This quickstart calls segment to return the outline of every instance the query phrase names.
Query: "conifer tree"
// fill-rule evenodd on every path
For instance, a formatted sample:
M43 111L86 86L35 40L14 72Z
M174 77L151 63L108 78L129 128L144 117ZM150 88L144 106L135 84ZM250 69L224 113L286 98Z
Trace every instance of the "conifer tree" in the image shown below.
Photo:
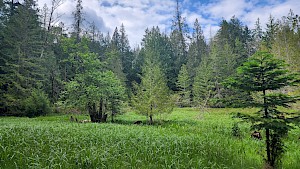
M173 108L173 103L170 97L170 92L168 88L166 83L165 78L160 68L160 64L156 61L152 59L156 53L153 51L147 51L141 78L141 84L139 85L136 84L135 88L136 90L132 100L132 103L135 109L139 114L146 115L149 119L149 123L153 125L153 116L160 114L167 113L171 113Z
M140 53L140 57L145 56L145 52L146 50L150 50L154 51L158 54L154 56L153 56L155 60L159 60L161 65L162 72L165 74L169 88L174 89L176 88L176 84L177 76L174 72L174 62L175 58L173 58L172 52L172 48L170 40L164 33L161 33L159 27L154 27L149 30L147 28L146 33L143 39L142 47L143 47Z
M282 59L286 61L289 65L288 67L290 71L295 72L300 72L300 49L298 43L299 45L300 37L300 16L293 13L293 11L290 11L288 15L289 16L283 17L280 21L278 26L278 30L274 38L274 40L272 46L272 53L280 59Z
M173 54L174 58L173 62L174 62L173 70L175 74L175 77L177 77L180 69L182 65L187 63L187 48L188 30L188 25L186 24L186 20L182 15L181 9L180 8L179 1L177 0L176 3L176 9L174 17L172 21L172 31L170 36L172 47Z
M76 37L76 41L79 42L80 40L80 38L82 31L83 14L82 0L77 0L76 9L73 13L74 17L73 29L74 29L73 35Z
M187 66L184 64L183 64L179 72L177 83L177 88L179 89L180 101L179 99L180 105L181 106L190 106L190 102L191 90L190 91L191 81L187 70Z
M294 85L300 81L295 74L290 74L286 69L286 65L283 60L275 59L273 55L267 52L258 51L245 62L242 66L237 69L238 76L228 79L227 84L247 92L257 92L261 94L261 100L257 100L253 99L253 101L249 102L247 106L259 107L258 116L246 115L238 115L245 120L252 122L252 127L259 130L265 130L266 160L267 164L273 167L279 167L281 158L284 151L284 147L283 138L287 136L289 131L293 128L292 124L299 120L299 116L296 116L287 112L283 112L279 107L283 107L287 108L290 107L289 103L293 103L300 99L300 98L281 93L277 90L287 86Z
M211 97L213 93L213 79L212 74L213 76L212 67L213 66L212 64L208 57L204 58L203 57L201 64L197 67L195 76L192 88L193 102L195 106L198 106L205 107L209 106L209 100Z
M272 15L270 15L268 23L265 25L267 26L263 36L263 41L267 48L270 49L271 49L273 42L274 44L275 37L277 33L278 29L278 23Z
M109 44L111 44L111 48L115 48L114 49L119 51L121 50L120 35L117 27L116 27L113 34L111 39L111 43Z
M195 70L200 64L203 58L207 56L208 54L208 48L206 43L205 40L202 29L199 22L198 23L198 19L196 19L194 25L192 37L190 46L189 46L187 62L187 68L192 81L195 76Z
M119 32L120 37L119 40L120 46L119 44L120 50L119 48L120 53L120 57L122 65L123 71L126 77L127 87L131 87L133 81L132 76L134 74L132 65L134 58L133 59L133 54L131 50L129 42L128 37L125 30L125 26L122 24L119 31L120 33Z
M1 75L0 73L1 99L1 110L3 107L4 113L23 113L21 109L24 109L23 102L26 97L30 96L32 88L40 88L45 81L45 70L40 64L44 62L44 58L40 58L42 44L43 40L41 36L42 32L38 16L38 10L36 7L36 2L33 0L25 0L23 4L18 6L17 8L13 5L10 13L4 21L5 28L1 30L2 34L1 50L1 58L5 64L1 63L0 67Z
M253 31L254 41L254 50L257 51L258 51L262 41L263 35L263 33L260 22L260 21L259 17L255 23L255 27Z

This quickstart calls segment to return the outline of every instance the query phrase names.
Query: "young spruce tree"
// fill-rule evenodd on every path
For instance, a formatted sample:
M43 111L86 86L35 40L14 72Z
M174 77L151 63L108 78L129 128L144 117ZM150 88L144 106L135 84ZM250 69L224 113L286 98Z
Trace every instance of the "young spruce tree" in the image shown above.
M291 124L296 122L299 117L282 111L278 107L289 107L289 103L293 103L300 99L298 97L294 97L278 92L278 90L286 86L294 85L300 81L296 79L296 74L290 74L285 67L286 65L283 60L275 59L271 53L259 51L251 57L241 66L237 69L237 77L228 79L228 85L250 92L256 92L261 93L261 100L249 102L248 106L258 107L262 109L258 112L260 116L242 115L238 115L245 120L252 122L252 127L259 130L265 130L266 158L266 163L271 167L278 167L280 164L280 160L284 151L283 138L287 136L288 132L293 128Z
M149 49L146 53L145 63L143 67L141 79L141 84L135 86L136 90L135 95L132 100L133 105L137 113L145 115L149 118L149 123L153 125L153 116L158 114L167 113L171 113L173 108L173 102L170 98L170 92L168 88L166 83L165 78L160 68L160 64L156 62L153 58L154 52Z
M190 91L191 82L188 71L187 70L187 66L184 64L183 64L180 69L178 77L177 82L176 84L179 90L180 100L180 106L186 107L184 106L190 106L190 102L191 90Z

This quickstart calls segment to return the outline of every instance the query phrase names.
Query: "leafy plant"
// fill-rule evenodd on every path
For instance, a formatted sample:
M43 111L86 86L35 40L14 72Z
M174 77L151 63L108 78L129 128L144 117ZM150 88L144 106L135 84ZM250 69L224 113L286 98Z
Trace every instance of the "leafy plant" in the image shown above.
M266 136L266 161L268 166L275 167L280 165L280 158L284 151L284 145L282 139L288 135L288 133L293 127L292 123L296 123L300 116L286 112L281 111L278 107L283 107L290 108L290 103L294 103L300 98L277 92L280 88L298 83L299 81L296 74L290 74L286 68L286 65L283 60L275 59L271 53L259 51L251 57L242 66L238 68L236 77L230 78L227 81L227 85L249 92L262 94L261 96L248 103L247 106L259 107L258 115L254 116L242 114L238 116L246 121L252 122L252 127L259 130L264 129Z
M237 122L235 122L232 128L232 134L234 137L238 137L239 139L241 136L241 131L239 127Z
M168 88L163 74L158 63L154 62L150 57L153 57L154 53L153 51L148 51L146 56L147 56L143 70L143 75L141 78L141 85L135 85L136 91L135 95L132 100L133 105L136 111L140 114L146 115L149 119L149 123L153 125L153 116L158 114L167 113L171 113L173 109L173 100L170 96L170 92Z
M31 93L31 95L26 99L25 99L23 104L25 112L25 115L29 117L35 117L37 116L49 114L51 111L50 102L48 98L44 92L40 89L34 89Z

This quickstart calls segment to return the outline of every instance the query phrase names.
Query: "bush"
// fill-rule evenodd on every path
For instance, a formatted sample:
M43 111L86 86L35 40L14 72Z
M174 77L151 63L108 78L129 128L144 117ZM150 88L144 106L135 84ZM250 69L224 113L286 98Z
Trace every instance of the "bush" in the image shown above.
M42 90L38 89L34 89L31 93L31 94L28 98L24 100L24 104L25 115L29 117L34 117L42 115L45 115L51 112L50 102L47 96L46 95Z
M241 131L238 125L239 124L235 122L232 128L232 134L235 138L236 137L240 138L241 136Z

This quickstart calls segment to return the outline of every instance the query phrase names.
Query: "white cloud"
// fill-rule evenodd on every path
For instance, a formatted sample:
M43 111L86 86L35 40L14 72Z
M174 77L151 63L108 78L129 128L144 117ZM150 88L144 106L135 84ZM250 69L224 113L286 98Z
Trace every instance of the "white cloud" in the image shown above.
M86 22L87 23L95 22L97 27L105 34L108 30L112 36L115 27L119 27L123 23L127 32L131 46L135 46L141 42L146 28L150 28L153 26L160 26L161 31L168 32L170 31L171 21L175 11L176 0L93 0L83 0L83 9L85 14ZM196 18L198 18L203 30L206 39L215 34L219 28L218 25L222 18L229 19L234 15L251 28L253 28L256 20L259 18L263 26L268 20L270 14L276 18L280 18L287 15L290 9L293 9L295 14L300 14L300 0L286 0L282 1L274 0L263 1L257 0L219 0L207 1L206 3L196 0L182 0L183 13L189 26L192 27ZM61 19L65 24L66 26L71 27L73 20L72 13L75 9L76 5L76 0L64 0L64 3L58 8L57 13L64 14ZM50 8L51 0L40 0L38 1L40 8L46 3Z
M160 27L162 31L168 28L170 23L169 23L172 16L174 10L175 4L173 0L122 0L124 1L116 0L108 0L104 1L92 0L83 0L82 4L85 18L87 23L95 22L97 27L103 32L106 33L108 30L112 36L115 27L119 27L123 23L131 44L131 46L136 46L136 44L140 44L142 38L147 27L158 26ZM75 9L76 5L76 0L64 0L64 3L57 9L57 13L63 14L61 21L63 21L67 27L71 27L73 20L72 13ZM42 7L46 3L50 8L51 4L51 0L39 0L39 6Z
M246 11L247 10L251 9L253 5L252 4L251 2L247 2L244 0L237 0L239 1L233 0L222 0L220 1L208 4L205 8L205 13L209 15L210 17L215 18L222 18L222 17L227 20L231 18L234 15L239 18L240 17L244 15L245 15Z

